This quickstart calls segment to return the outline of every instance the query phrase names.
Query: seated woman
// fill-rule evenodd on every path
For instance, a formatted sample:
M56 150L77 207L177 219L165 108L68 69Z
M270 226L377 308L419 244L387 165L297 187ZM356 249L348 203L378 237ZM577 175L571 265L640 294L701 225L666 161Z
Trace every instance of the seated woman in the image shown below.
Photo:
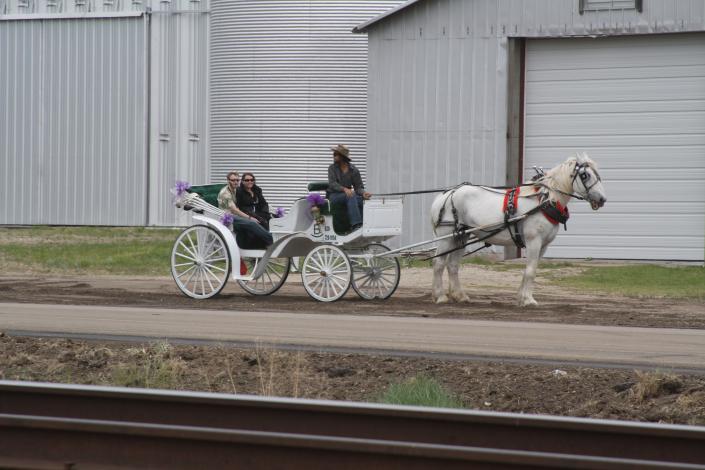
M236 205L238 209L255 219L265 229L269 230L269 221L271 217L269 210L268 204L263 195L260 187L255 184L255 176L249 172L245 172L242 176L241 185L237 188L236 195Z

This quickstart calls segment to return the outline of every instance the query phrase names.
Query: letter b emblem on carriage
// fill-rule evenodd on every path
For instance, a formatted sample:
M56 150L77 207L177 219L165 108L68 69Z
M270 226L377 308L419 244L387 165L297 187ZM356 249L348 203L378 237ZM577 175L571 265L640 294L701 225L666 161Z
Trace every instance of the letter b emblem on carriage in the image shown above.
M313 224L313 231L312 235L315 237L320 237L323 235L320 224Z

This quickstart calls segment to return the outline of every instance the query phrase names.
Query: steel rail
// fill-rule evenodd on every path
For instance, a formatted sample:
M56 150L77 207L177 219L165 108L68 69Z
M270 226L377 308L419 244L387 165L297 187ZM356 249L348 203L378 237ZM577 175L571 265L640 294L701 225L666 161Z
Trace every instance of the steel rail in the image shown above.
M705 427L669 425L475 411L400 407L315 400L301 400L217 394L0 381L0 413L72 419L203 427L258 432L269 432L453 446L665 462L705 464Z
M0 466L4 457L19 463L29 453L33 461L61 464L65 468L76 469L100 466L139 468L191 469L196 468L262 469L281 468L330 469L389 468L406 470L440 468L446 469L477 468L505 469L576 468L602 470L641 469L646 470L669 469L704 470L704 465L522 451L356 438L168 425L0 414Z

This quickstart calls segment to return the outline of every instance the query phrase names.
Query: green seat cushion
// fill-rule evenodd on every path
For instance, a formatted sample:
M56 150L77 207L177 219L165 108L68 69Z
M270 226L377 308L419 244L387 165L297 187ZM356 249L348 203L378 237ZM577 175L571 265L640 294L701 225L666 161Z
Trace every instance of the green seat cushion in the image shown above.
M327 191L328 187L328 181L313 181L315 182L310 182L307 187L308 191Z
M188 192L197 194L208 203L218 208L218 195L220 191L225 185L223 184L209 184L207 185L202 185L192 186L188 190Z
M332 201L328 200L326 205L321 209L321 213L325 215L332 215L333 223L333 228L336 233L341 234L349 232L351 227L349 222L349 218L347 212L347 206L343 203L333 204Z

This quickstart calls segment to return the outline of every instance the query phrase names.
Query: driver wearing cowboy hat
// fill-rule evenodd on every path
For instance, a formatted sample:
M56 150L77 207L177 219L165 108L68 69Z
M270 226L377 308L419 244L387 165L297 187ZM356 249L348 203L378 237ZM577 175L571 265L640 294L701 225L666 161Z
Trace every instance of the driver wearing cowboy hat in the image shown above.
M327 196L331 203L345 205L347 209L349 220L353 231L361 227L362 223L362 215L363 199L369 199L371 194L365 191L360 172L351 162L349 148L345 145L339 143L336 147L332 147L334 163L329 166L328 171L328 185Z

